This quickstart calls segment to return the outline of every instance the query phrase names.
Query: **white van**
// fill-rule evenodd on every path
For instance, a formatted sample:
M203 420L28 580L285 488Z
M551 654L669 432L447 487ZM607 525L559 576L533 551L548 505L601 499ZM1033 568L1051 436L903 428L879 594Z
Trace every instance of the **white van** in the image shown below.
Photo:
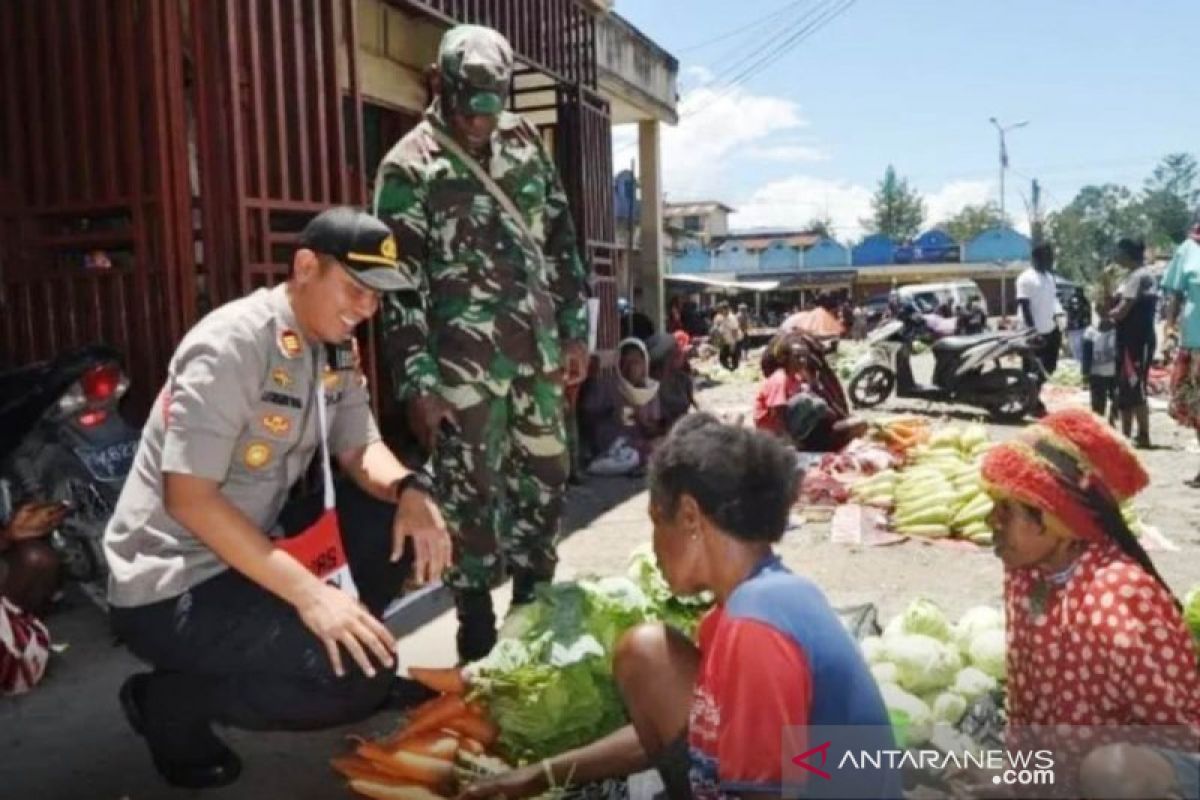
M901 286L896 291L901 299L913 302L922 312L930 313L943 303L949 302L952 308L965 307L971 299L975 299L984 313L988 313L987 301L977 284L971 280L958 280L956 281L916 284Z

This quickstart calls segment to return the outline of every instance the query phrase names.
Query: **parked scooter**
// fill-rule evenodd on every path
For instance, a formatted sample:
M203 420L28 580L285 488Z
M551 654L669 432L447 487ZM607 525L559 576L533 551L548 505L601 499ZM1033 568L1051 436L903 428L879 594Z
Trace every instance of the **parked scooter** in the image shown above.
M102 605L108 573L102 551L102 535L132 464L141 433L123 419L116 406L129 387L117 350L98 344L70 352L51 360L0 372L0 477L8 487L13 508L26 501L57 502L71 509L61 525L50 536L49 542L62 559L65 576L79 582L91 599Z
M868 336L868 349L854 367L847 392L854 406L868 408L879 405L894 393L899 397L982 407L997 421L1017 422L1036 408L1041 385L1047 377L1033 351L1034 332L993 332L970 336L952 336L936 339L931 347L935 362L932 385L918 384L911 370L912 343L934 338L923 317L915 308L903 309L899 317L882 324Z

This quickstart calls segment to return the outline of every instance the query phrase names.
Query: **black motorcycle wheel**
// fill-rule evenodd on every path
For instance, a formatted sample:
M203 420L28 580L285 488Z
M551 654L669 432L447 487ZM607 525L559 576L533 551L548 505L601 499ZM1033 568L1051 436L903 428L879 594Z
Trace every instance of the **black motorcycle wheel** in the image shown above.
M997 392L1001 399L998 404L988 407L989 414L996 422L1011 423L1019 422L1034 410L1037 400L1038 387L1023 370L1012 368L1002 368L995 371L994 378L1003 388L998 387Z
M890 370L880 365L871 365L858 372L852 377L848 389L851 402L857 407L864 408L870 408L880 405L891 395L895 384L895 374Z

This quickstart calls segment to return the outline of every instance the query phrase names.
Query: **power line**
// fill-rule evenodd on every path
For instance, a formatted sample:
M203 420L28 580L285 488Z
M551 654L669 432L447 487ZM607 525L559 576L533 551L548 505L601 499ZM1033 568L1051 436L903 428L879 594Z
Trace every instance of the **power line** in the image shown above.
M743 26L719 35L685 47L675 49L676 54L694 51L722 41L728 40L742 33L761 26L780 17L793 8L801 5L809 0L797 0L777 9Z
M794 4L796 15L788 21L780 25L763 40L755 43L753 49L740 46L727 51L726 57L716 59L709 63L717 65L710 70L714 76L713 84L725 83L728 78L741 70L747 65L761 57L763 53L776 46L810 20L821 5L830 0L817 0L816 7L802 10L803 5L813 5L813 0L806 0L806 2Z
M756 61L744 69L713 97L707 101L706 106L679 114L681 119L697 114L716 103L729 97L741 85L781 58L854 5L857 0L841 0L840 4L833 6L811 23L803 27L783 42L776 48L763 55Z

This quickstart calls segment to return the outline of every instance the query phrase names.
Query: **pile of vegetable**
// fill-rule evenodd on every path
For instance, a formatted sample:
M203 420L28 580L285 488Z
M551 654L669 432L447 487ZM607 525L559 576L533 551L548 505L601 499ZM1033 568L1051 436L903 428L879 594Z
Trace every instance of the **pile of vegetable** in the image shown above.
M901 746L916 746L931 741L939 726L952 728L958 724L972 703L988 693L999 691L1005 678L1005 635L1003 614L987 605L971 608L953 625L936 603L918 598L904 612L889 622L880 637L869 637L861 641L863 653L879 686Z
M509 764L531 763L596 740L628 722L611 670L615 643L626 630L645 621L662 620L692 636L700 618L713 601L707 597L676 598L671 593L648 548L640 548L631 555L628 576L589 579L538 586L535 602L515 609L501 627L499 642L488 656L463 668L409 668L409 676L441 694L411 714L403 728L382 740L360 742L353 755L333 760L332 766L350 779L351 788L366 796L426 800L456 789L464 765L476 773L507 769Z
M892 451L902 457L906 456L909 451L928 441L931 435L931 431L927 420L920 417L901 417L878 422L872 425L872 436L886 446Z
M956 537L989 547L992 542L992 533L985 520L992 507L991 501L981 487L979 464L983 455L991 446L986 429L979 424L964 426L951 425L933 432L924 443L910 447L906 463L902 468L884 471L854 484L850 495L857 502L890 510L892 526L897 533L927 538Z

